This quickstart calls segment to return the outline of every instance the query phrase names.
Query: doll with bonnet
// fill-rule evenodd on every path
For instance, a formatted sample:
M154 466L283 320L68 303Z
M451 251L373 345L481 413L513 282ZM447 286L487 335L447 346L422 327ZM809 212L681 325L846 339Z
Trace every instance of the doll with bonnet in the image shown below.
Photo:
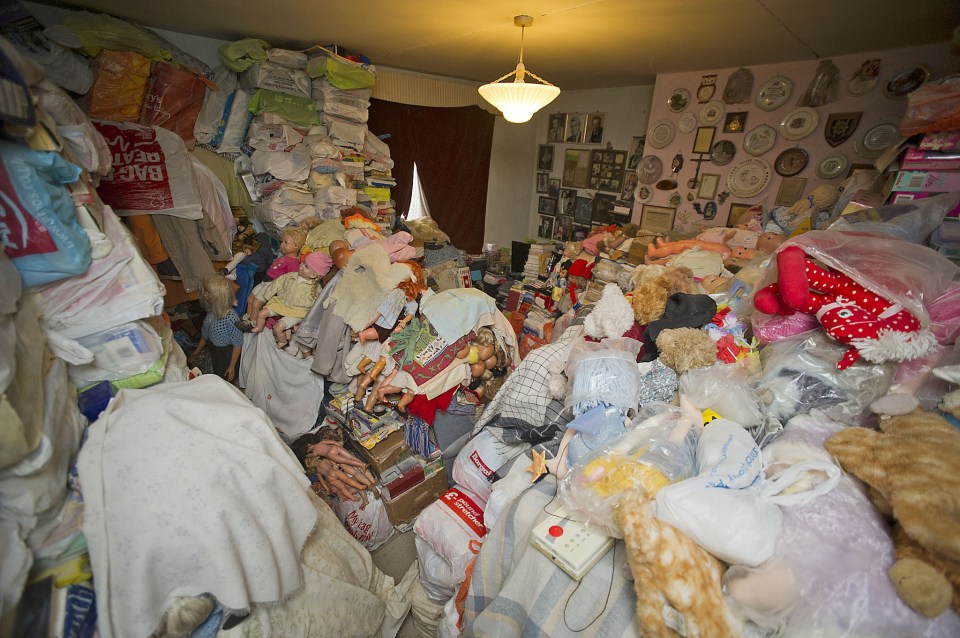
M266 280L272 281L287 273L294 273L298 271L300 266L300 253L306 239L307 233L305 229L298 227L283 230L279 247L280 255L266 271ZM254 327L254 323L249 319L256 318L266 301L261 295L267 282L262 282L253 288L247 298L247 312L244 319L237 327L244 331L249 331Z
M287 273L267 285L261 293L266 302L256 317L257 324L250 332L258 333L264 330L267 319L271 317L281 317L272 327L278 348L283 348L288 344L293 329L303 318L319 295L320 287L320 278L328 272L332 265L332 259L323 252L311 252L306 257L297 272Z

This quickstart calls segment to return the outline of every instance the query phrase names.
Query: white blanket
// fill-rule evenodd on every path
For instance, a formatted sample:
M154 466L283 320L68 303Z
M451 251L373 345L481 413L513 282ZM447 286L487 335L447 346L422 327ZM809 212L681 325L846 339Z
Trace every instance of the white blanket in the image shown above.
M227 609L246 610L254 603L276 603L297 592L301 585L300 553L318 518L308 494L308 482L292 452L284 445L266 416L231 385L213 374L192 381L160 385L144 390L121 390L98 421L89 427L89 435L77 462L85 504L84 527L95 577L100 635L105 638L151 635L174 598L211 592Z

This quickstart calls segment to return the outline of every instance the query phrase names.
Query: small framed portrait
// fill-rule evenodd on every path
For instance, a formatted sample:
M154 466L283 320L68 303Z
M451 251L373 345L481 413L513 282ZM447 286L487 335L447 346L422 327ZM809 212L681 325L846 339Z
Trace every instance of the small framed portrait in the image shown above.
M747 119L747 112L732 112L726 114L725 119L724 127L723 131L726 133L741 133L744 131Z
M554 227L554 234L553 239L557 241L569 241L571 236L573 224L573 219L569 217L559 217L555 220Z
M793 178L789 177L782 179L774 204L777 206L790 206L797 202L801 198L806 182L806 178Z
M541 171L552 171L554 163L554 147L547 144L538 145L538 163L537 168Z
M575 213L577 195L577 191L574 189L562 189L560 192L558 214L562 216L573 217Z
M548 191L548 195L553 198L559 197L561 181L562 180L554 178L555 179L549 179Z
M646 136L633 137L628 154L628 160L626 166L627 170L634 170L638 167L643 156Z
M574 218L575 223L587 225L591 223L592 219L592 198L577 196L575 201Z
M692 153L707 154L711 153L714 138L716 130L716 127L698 127L694 141Z
M593 113L587 115L586 130L584 142L590 144L601 144L604 140L604 136L606 113Z
M564 152L564 157L562 179L562 186L569 188L587 188L591 173L590 152L585 149L566 149Z
M663 233L670 232L673 228L674 220L676 213L676 207L659 206L643 204L640 223L641 230L659 233Z
M590 231L590 225L584 225L574 224L572 228L571 237L571 241L582 241L586 239Z
M697 198L700 199L712 200L715 196L717 191L720 179L720 174L715 174L703 173L700 178L700 182L697 194Z
M565 138L565 133L567 125L567 113L554 113L549 116L548 121L548 128L547 141L551 143L563 142Z
M537 236L546 239L552 239L553 237L554 218L546 216L540 216L540 221L538 229Z
M536 192L546 194L549 190L549 173L543 172L537 172L537 187Z
M586 119L586 114L580 113L572 113L567 115L567 124L564 136L564 141L572 143L583 143L584 139Z
M727 227L735 227L744 221L753 205L746 203L739 203L731 202L727 223Z
M616 199L616 195L607 193L597 193L593 200L592 223L607 224L613 222L614 207Z
M546 215L555 216L556 214L557 200L549 197L539 197L538 212L542 215Z

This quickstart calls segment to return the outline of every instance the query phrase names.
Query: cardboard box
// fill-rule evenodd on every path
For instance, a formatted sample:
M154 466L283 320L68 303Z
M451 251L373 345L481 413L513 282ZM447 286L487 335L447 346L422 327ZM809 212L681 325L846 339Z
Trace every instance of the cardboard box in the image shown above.
M396 526L409 523L424 509L439 498L448 488L448 484L446 470L442 468L437 472L417 485L407 490L394 499L382 499L391 523Z
M951 153L947 153L911 148L907 148L901 159L901 169L906 171L925 170L953 170L960 169L960 153L955 152Z
M390 433L383 441L378 443L368 450L351 439L350 442L352 451L354 451L360 459L369 464L371 470L379 478L384 471L394 466L406 457L412 455L412 451L405 442L404 429Z
M893 191L922 192L944 192L960 190L960 171L898 171Z
M644 258L646 254L648 244L635 240L632 243L628 254L626 258L627 262L633 265L638 265L644 263Z

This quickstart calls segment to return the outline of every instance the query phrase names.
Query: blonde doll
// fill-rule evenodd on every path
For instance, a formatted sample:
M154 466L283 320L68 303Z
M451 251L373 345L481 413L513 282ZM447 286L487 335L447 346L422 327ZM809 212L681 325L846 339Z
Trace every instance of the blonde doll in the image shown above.
M191 364L205 347L211 352L214 373L230 382L234 380L243 342L243 334L235 325L238 319L233 307L236 303L233 284L222 275L217 274L207 276L202 280L200 300L207 313L202 324L200 340L189 358Z
M316 251L308 254L296 273L286 273L268 284L261 292L266 303L256 316L256 325L250 332L257 333L263 331L266 321L269 317L281 317L274 325L273 330L278 348L284 348L288 344L293 328L298 325L319 295L320 287L320 278L330 270L333 261L325 253Z

